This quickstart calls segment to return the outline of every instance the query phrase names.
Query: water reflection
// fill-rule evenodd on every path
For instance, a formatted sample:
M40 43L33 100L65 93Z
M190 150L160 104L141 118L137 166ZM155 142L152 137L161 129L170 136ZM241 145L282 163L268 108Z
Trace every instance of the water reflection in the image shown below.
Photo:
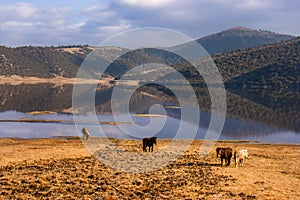
M220 139L243 139L260 140L270 142L277 142L300 143L299 124L300 119L299 104L299 97L298 93L288 93L288 95L277 95L275 91L245 91L227 90L227 116L224 129ZM72 85L35 84L33 85L0 85L0 120L33 119L37 120L41 119L67 121L72 121L74 116L66 114L71 111L72 103ZM158 137L163 138L172 138L176 132L178 127L181 114L180 107L177 100L172 93L165 88L148 86L142 86L132 96L130 103L130 112L142 114L147 114L151 106L155 104L160 104L165 106L168 117L166 126L158 133ZM77 132L73 123L64 124L60 123L22 123L14 122L8 123L0 122L0 137L15 137L28 138L62 136L78 136ZM113 88L109 87L99 86L95 97L96 103L95 107L98 114L98 121L107 122L113 121L111 114L110 102L110 98ZM198 133L196 139L203 139L210 121L210 104L208 91L204 88L197 88L196 91L201 109L201 116ZM130 137L122 132L117 126L107 124L102 126L108 137L126 138ZM92 122L89 115L82 115L82 120L87 122L81 126L89 126L89 130L96 135L98 131L98 125ZM137 124L144 125L148 123L149 118L133 115L132 117ZM35 115L29 115L25 112L38 111L55 111L57 114ZM190 123L189 126L199 126ZM187 130L187 139L189 130Z
M263 142L274 143L300 143L300 139L299 134L289 131L282 131L276 128L238 120L227 118L225 124L223 131L220 138L222 140L259 140ZM75 124L45 123L28 123L14 122L10 123L6 122L0 122L0 137L29 138L46 138L58 136L81 136L81 133L77 133ZM41 119L45 120L46 119L68 121L73 119L72 115L60 114L51 114L34 116L24 113L12 111L0 113L0 120L5 119L24 119L28 118ZM156 136L159 138L174 138L178 129L180 121L177 119L171 117L167 117L166 123L164 127ZM102 136L99 131L99 125L97 125L92 121L93 117L89 115L84 116L80 116L82 122L86 123L77 124L79 129L79 130L84 127L88 127L92 136ZM103 124L105 125L101 125L106 137L121 138L134 138L121 131L116 125ZM148 117L132 115L133 120L140 125L146 125L150 122ZM208 128L203 127L199 127L198 132L195 139L203 139ZM109 115L97 115L98 121L113 121L113 117ZM186 139L190 139L189 130L186 130L186 134L181 138ZM191 128L196 125L183 122L188 124ZM126 124L129 126L132 124Z

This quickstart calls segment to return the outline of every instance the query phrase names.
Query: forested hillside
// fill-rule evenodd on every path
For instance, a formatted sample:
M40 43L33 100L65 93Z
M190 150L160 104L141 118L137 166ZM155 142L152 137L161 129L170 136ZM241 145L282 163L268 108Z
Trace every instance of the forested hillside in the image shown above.
M88 52L90 51L90 47L84 46L79 46L74 49L79 51L71 51L75 47L71 46L67 48L61 47L43 47L27 46L23 47L11 48L0 46L0 75L9 76L13 75L26 76L30 77L30 76L46 78L49 78L54 76L75 77L78 69ZM65 50L69 49L70 51Z
M263 45L276 43L282 41L288 40L293 38L293 36L289 35L280 34L268 31L260 30L255 30L244 27L236 27L214 34L208 35L197 40L206 50L209 54L213 55L214 54L228 52L233 51L239 49L244 49L261 46Z

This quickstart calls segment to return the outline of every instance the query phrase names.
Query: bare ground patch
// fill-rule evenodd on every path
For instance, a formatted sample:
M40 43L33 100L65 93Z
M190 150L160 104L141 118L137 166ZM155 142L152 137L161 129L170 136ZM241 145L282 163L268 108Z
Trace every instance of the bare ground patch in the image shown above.
M194 141L189 150L177 160L158 170L146 173L132 174L112 169L95 159L85 148L80 140L74 138L69 140L55 139L25 140L11 139L0 139L1 148L0 152L2 156L0 162L0 183L1 187L0 198L5 199L15 198L26 199L84 199L289 199L297 199L300 195L298 191L300 182L298 169L300 148L296 145L272 145L237 143L217 143L217 146L227 146L235 148L247 148L249 152L249 159L245 163L243 167L235 168L233 162L230 167L220 167L219 162L215 157L215 150L203 158L199 157L199 149L202 143L201 141ZM122 149L141 153L141 141L133 140L120 140L112 139L114 145L118 145ZM170 141L159 140L155 150L162 148Z

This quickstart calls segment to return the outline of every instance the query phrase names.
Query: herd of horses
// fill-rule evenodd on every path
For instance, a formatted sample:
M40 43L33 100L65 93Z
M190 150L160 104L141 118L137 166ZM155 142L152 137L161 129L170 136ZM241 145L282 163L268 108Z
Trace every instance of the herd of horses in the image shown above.
M242 166L245 159L248 158L248 150L244 149L238 150L233 151L232 149L228 147L226 148L222 147L218 147L216 150L216 155L218 159L219 156L221 161L221 165L222 167L225 160L225 166L229 166L232 156L234 156L235 166L235 167Z
M233 151L232 148L226 147L227 148L222 147L218 147L217 149L216 147L216 157L219 158L220 158L221 164L222 167L224 163L225 160L225 166L229 166L231 161L232 156L234 157L235 165L235 167L242 166L245 159L248 158L248 151L244 149L238 150ZM157 145L157 137L152 137L148 138L143 138L142 143L142 147L144 152L147 152L147 146L148 148L148 152L153 152L153 148L154 144ZM87 128L83 128L82 131L84 140L88 140L90 136L90 133L89 133Z
M242 166L243 166L244 159L248 158L248 151L245 149L237 150L233 151L232 148L227 147L227 148L222 147L217 147L219 148L216 148L217 157L218 159L220 156L221 164L222 167L225 160L225 166L229 166L232 156L234 156L235 165L235 167ZM153 137L149 138L143 138L143 151L146 152L147 152L147 147L149 147L148 151L151 152L153 152L153 146L154 144L157 145L157 137Z

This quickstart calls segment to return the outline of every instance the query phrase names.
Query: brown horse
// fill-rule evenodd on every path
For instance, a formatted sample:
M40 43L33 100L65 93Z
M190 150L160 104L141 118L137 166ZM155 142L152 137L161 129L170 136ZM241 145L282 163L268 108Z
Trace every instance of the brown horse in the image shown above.
M149 148L149 153L151 149L152 153L153 151L153 144L157 145L155 144L157 144L156 140L157 142L157 137L153 137L149 138L143 138L143 151L146 152L147 152L147 145Z
M216 149L217 157L217 159L220 154L221 164L222 167L223 165L223 160L225 160L226 166L226 167L230 165L230 163L232 155L232 149L228 147L227 148L223 148L219 147Z

